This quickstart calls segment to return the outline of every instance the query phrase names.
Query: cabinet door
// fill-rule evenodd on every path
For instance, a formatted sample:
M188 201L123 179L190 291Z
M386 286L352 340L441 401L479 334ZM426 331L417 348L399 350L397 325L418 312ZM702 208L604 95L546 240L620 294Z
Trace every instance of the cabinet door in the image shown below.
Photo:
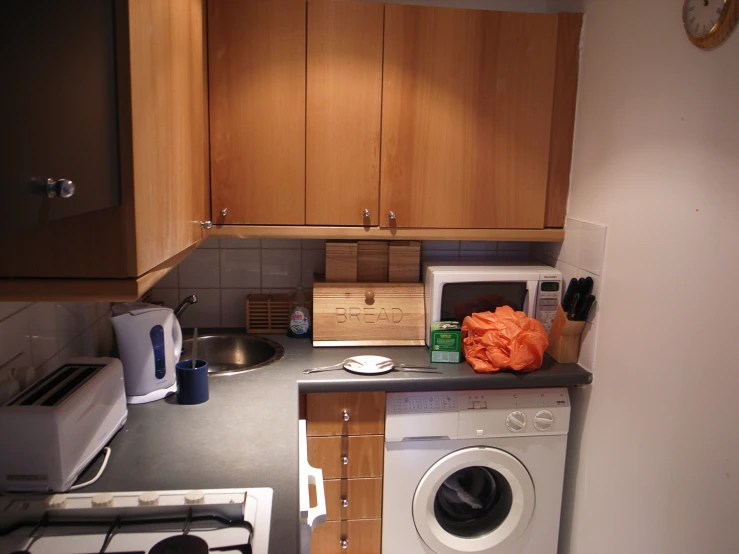
M137 274L142 274L186 249L203 237L199 223L206 217L208 206L208 143L204 19L204 0L128 0L129 19L131 106Z
M208 40L211 147L211 188L213 223L250 224L303 224L305 220L305 75L306 53L306 0L210 0L208 4ZM225 208L228 216L220 215Z
M363 2L332 0L308 0L306 147L306 223L321 225L378 225L381 103L382 86L383 4Z
M2 3L0 22L0 42L3 54L0 58L0 72L4 82L0 116L5 137L0 160L0 229L30 227L51 221L120 205L120 185L118 167L118 139L114 3L110 0L76 0L71 2L7 0ZM49 178L71 180L75 187L73 194L48 198L46 189Z
M318 526L311 536L310 551L315 554L381 554L381 540L382 524L381 519L367 519L363 520L331 521Z
M544 223L557 38L557 15L387 5L385 21L381 182L381 224L402 227L472 228L542 228ZM391 210L397 218L387 218Z

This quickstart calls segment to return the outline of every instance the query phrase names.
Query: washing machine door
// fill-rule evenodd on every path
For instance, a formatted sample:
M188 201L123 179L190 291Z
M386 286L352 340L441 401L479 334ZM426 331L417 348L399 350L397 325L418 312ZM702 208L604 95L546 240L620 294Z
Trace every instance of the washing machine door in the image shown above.
M518 459L506 452L492 447L469 447L452 452L435 463L425 474L417 486L413 500L413 518L418 534L428 546L438 554L477 553L491 554L503 551L505 547L519 539L531 520L535 503L534 485L527 470Z

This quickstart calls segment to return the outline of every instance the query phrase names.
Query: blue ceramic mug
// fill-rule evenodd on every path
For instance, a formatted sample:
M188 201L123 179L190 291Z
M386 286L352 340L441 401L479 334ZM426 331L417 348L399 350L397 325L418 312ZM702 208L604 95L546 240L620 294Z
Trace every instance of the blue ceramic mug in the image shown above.
M194 369L192 360L182 360L176 364L177 390L177 400L179 404L185 404L190 405L204 403L209 399L208 380L208 362L204 360L196 359Z

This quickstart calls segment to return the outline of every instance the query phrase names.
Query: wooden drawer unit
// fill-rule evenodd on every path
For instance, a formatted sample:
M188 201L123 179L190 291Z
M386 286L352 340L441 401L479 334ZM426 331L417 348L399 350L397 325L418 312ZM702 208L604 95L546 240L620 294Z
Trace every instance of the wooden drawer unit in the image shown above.
M331 521L351 519L380 519L382 512L382 478L361 478L359 479L348 479L328 480L324 481L325 494L327 510L327 521Z
M331 437L308 437L308 459L311 466L322 469L324 479L356 478L367 477L381 477L383 472L383 461L384 435L368 435L367 436Z
M381 519L366 519L365 520L331 521L317 527L311 538L311 552L317 554L379 554L381 550Z
M313 393L307 395L306 410L308 436L367 435L384 435L385 409L385 392L369 392L367 393Z

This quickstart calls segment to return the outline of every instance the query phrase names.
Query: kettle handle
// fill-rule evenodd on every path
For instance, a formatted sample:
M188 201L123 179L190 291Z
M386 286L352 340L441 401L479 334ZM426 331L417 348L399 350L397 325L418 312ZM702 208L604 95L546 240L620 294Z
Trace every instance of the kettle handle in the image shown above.
M179 362L181 356L182 350L183 340L183 336L180 324L177 318L173 316L173 326L172 326L174 346L174 357L175 363Z

